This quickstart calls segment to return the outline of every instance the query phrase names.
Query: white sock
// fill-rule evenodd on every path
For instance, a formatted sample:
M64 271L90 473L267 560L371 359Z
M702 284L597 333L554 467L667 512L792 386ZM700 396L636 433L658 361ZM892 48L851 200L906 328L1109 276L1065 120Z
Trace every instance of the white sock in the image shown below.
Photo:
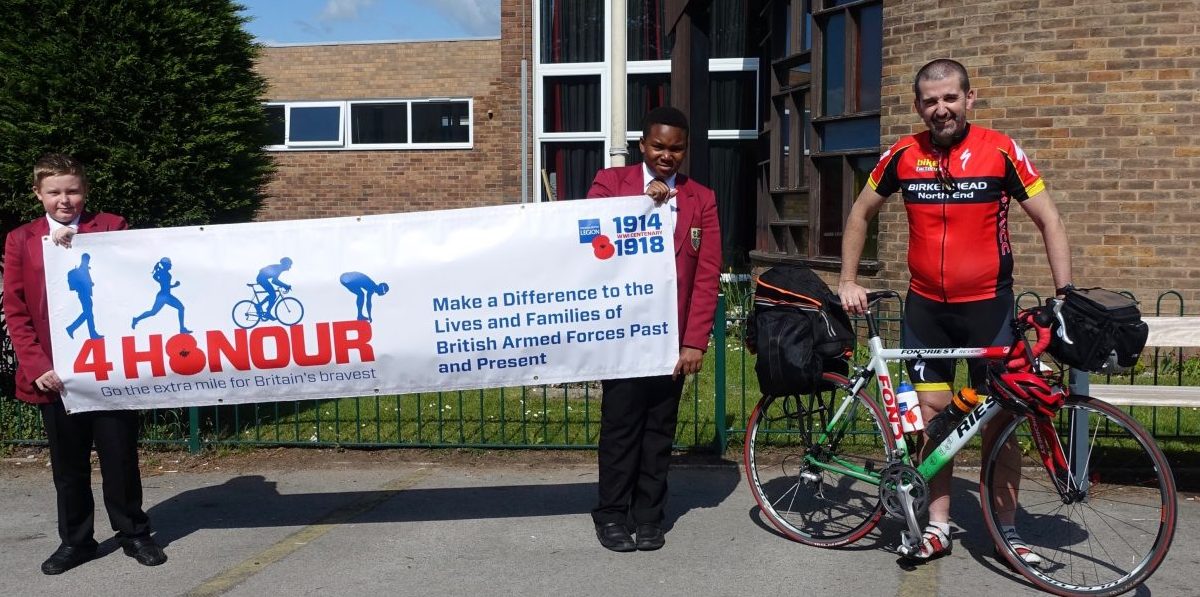
M928 525L934 527L943 532L948 539L950 536L950 526L948 522L942 522L930 521Z
M1016 530L1014 525L1001 525L1000 529L1005 538L1011 541L1015 539L1020 539L1020 537Z

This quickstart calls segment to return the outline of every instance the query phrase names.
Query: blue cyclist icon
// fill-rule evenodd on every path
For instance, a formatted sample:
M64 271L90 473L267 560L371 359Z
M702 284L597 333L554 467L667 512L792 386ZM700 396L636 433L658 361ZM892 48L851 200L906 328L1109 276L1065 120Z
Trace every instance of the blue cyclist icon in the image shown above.
M278 264L272 264L262 268L256 278L256 282L247 284L253 296L249 299L238 301L233 306L232 317L235 324L244 329L252 328L264 321L276 321L280 324L290 326L298 324L304 316L304 306L297 298L285 295L291 291L292 287L280 279L280 275L291 269L293 262L290 257L283 257Z
M345 272L339 278L340 283L356 297L357 319L372 322L372 296L383 296L388 292L389 288L388 284L375 282L365 274L358 272Z
M179 281L174 281L171 273L172 263L168 257L163 257L155 265L152 271L152 277L159 285L159 290L155 297L154 305L147 311L132 318L131 329L136 329L137 324L142 320L155 315L165 306L170 306L176 309L178 314L179 333L184 334L192 333L184 326L185 307L179 299L172 295L171 290L181 285Z
M261 320L274 320L273 309L278 298L277 287L285 291L290 291L292 287L279 279L280 275L291 268L293 261L288 257L283 257L278 264L273 264L263 267L257 275L256 282L261 288L265 297L257 303L258 309L258 315Z
M68 287L71 291L76 292L82 308L81 314L70 324L65 328L68 334L72 339L76 329L86 323L90 339L98 339L104 337L96 332L94 321L92 296L94 284L90 272L90 256L87 252L81 255L80 265L70 270L67 274Z

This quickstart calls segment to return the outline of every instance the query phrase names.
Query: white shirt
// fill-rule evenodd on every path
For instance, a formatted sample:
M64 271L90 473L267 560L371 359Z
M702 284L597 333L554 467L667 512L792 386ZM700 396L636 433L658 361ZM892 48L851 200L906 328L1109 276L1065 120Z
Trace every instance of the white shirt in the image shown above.
M49 230L50 236L59 229L65 227L69 227L78 232L78 226L80 219L80 215L78 215L72 220L70 224L63 224L48 215L45 216L49 224Z
M669 207L669 217L671 225L672 232L675 227L675 219L678 211L677 200L677 195L671 195L666 202ZM643 179L643 189L646 189L658 176L642 161ZM671 190L676 190L676 182L677 174L673 174L664 181Z

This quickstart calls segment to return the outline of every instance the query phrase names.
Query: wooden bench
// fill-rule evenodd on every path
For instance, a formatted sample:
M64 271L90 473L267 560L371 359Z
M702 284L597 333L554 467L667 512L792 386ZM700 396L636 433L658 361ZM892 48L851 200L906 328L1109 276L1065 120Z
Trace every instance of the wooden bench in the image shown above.
M1166 386L1147 384L1090 384L1087 373L1072 373L1072 392L1088 395L1119 406L1180 407L1200 407L1200 386ZM1150 329L1145 348L1200 348L1200 317L1185 317L1143 317Z

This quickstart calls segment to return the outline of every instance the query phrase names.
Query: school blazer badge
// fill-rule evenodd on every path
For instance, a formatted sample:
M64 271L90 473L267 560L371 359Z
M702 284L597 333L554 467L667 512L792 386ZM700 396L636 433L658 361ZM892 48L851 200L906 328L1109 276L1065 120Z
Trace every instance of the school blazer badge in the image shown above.
M691 227L690 230L690 237L691 245L693 249L698 251L700 247L701 241L701 237L702 229L697 227Z

